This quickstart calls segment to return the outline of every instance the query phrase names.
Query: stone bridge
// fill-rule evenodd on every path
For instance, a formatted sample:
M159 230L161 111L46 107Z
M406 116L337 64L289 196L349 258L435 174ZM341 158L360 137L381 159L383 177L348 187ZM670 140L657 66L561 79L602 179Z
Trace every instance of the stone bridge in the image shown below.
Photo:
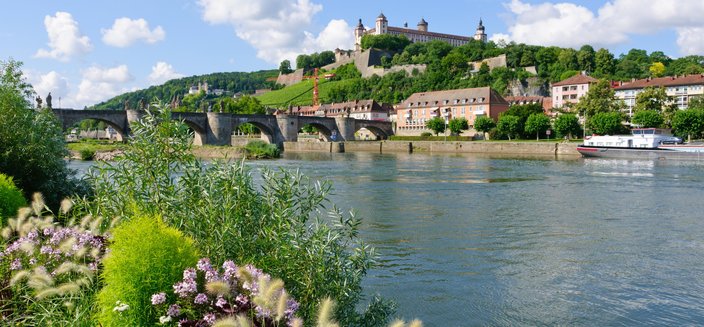
M242 124L249 123L255 126L261 130L263 139L270 143L281 146L285 142L297 142L300 129L307 125L313 126L322 134L326 141L339 141L354 140L355 133L364 127L382 139L386 139L394 133L390 122L367 120L358 120L353 118L339 117L320 117L285 115L253 115L218 113L211 112L203 113L172 112L172 118L180 120L189 126L194 132L194 144L199 145L209 144L214 145L230 145L233 132ZM139 120L145 112L134 110L92 110L52 109L61 122L65 131L84 119L92 119L104 122L118 132L118 140L125 140L130 134L130 125Z

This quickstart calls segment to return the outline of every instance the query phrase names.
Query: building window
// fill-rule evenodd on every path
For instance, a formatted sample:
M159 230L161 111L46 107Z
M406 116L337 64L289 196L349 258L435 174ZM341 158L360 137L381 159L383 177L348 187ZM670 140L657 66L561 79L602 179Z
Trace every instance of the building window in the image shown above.
M568 86L564 86L563 88L562 86L562 91L568 91L569 89L569 87Z

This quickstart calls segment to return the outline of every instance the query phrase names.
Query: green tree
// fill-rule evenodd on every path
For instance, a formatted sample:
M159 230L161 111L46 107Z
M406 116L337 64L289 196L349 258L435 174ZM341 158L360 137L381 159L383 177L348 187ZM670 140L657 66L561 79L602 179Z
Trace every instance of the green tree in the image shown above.
M441 117L435 117L431 119L426 121L426 128L427 128L433 131L436 135L436 136L440 134L440 133L444 133L446 129L446 124L445 120Z
M467 120L463 117L459 117L461 118L455 118L451 119L448 123L448 128L451 132L454 135L458 135L462 133L462 131L467 130L469 129L469 125Z
M577 52L573 49L569 48L565 48L560 51L558 58L558 62L565 68L571 70L578 70L579 66L577 58Z
M280 74L288 74L294 71L292 69L291 67L291 63L287 58L280 63L279 70Z
M486 116L480 116L475 119L474 124L474 129L479 132L482 132L486 137L486 133L487 133L492 129L496 127L496 123L490 117Z
M579 101L574 107L577 113L584 115L589 119L598 113L618 112L623 106L621 101L615 98L614 90L610 87L610 83L607 79L602 79L591 85L588 91Z
M580 131L581 127L577 116L573 114L562 114L557 117L553 123L553 127L556 132L559 136L567 136L571 139L573 135L577 135Z
M399 52L403 51L411 42L405 35L401 35L383 34L377 35L367 34L362 37L361 44L362 49L369 49L369 48Z
M634 112L637 113L643 111L651 110L661 114L665 124L669 126L671 124L672 118L677 109L676 104L672 103L667 95L666 90L662 87L657 88L653 87L647 87L636 96L636 103L634 107Z
M601 48L596 52L595 57L595 65L594 76L601 78L606 78L614 74L615 70L615 63L614 56L607 49Z
M701 137L704 131L704 110L700 109L689 109L677 111L672 120L672 126L678 136L686 136L690 142L693 138L697 138Z
M539 136L550 128L550 120L548 116L542 113L537 113L535 114L531 114L526 121L524 128L524 131L529 134L536 134L536 140L539 140Z
M656 127L661 127L664 122L662 115L658 111L652 110L645 110L641 111L637 111L631 119L632 123L641 127L647 128Z
M34 94L32 86L27 83L20 69L22 64L14 60L0 61L1 75L0 84L0 172L12 176L17 186L24 191L27 198L35 192L41 192L50 208L56 209L63 198L76 194L87 195L88 191L84 184L74 178L74 172L69 169L64 159L68 154L65 145L63 132L56 116L49 110L32 110L29 100Z
M521 130L521 126L519 117L510 115L504 114L500 116L496 127L498 132L507 136L510 141L512 136L516 137Z
M589 72L593 72L595 68L595 55L596 57L595 51L593 47L589 45L583 45L577 53L577 60L580 70Z
M622 133L625 131L625 127L623 126L622 122L624 118L622 112L600 112L589 118L588 126L594 133L602 135L613 135Z

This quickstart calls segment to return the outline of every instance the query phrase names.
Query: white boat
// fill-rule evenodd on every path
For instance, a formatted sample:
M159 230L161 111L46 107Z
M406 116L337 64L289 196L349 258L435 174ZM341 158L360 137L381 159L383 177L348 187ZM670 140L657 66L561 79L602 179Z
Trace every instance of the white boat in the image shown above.
M584 157L604 157L617 158L650 159L704 160L704 144L684 144L681 138L676 137L672 135L669 129L649 128L634 128L631 135L595 135L585 138L584 143L578 146L577 149Z

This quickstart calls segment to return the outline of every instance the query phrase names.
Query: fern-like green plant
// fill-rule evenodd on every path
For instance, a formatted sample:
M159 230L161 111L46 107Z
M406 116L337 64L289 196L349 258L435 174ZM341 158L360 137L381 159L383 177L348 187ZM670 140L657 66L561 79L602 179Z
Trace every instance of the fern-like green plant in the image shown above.
M15 185L12 178L4 174L0 173L0 226L4 226L7 218L16 215L19 208L26 206L26 202L21 191Z
M104 261L103 280L105 286L98 295L99 310L98 319L103 326L149 326L158 320L159 315L151 304L151 295L169 288L182 277L183 270L187 267L195 265L198 259L198 255L192 240L182 235L180 231L165 225L159 217L142 215L124 222L113 230L112 244Z

